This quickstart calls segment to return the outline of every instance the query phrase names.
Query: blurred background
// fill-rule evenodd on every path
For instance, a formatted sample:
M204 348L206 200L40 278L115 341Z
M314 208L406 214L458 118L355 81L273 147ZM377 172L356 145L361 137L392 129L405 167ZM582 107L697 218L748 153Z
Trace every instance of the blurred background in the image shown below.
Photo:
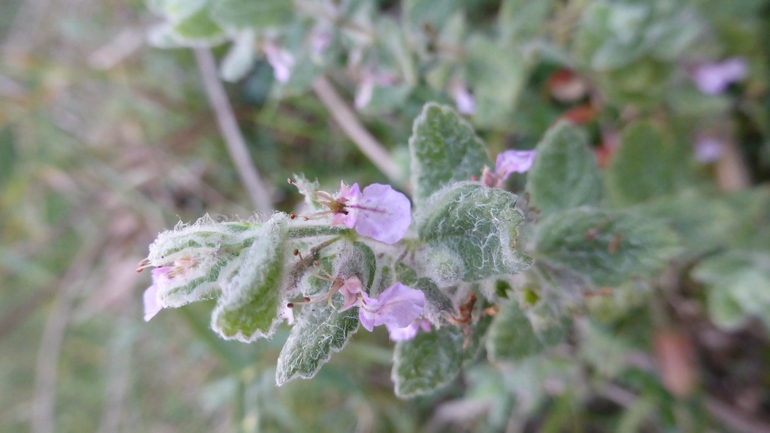
M295 381L276 389L274 363L288 333L284 328L274 339L247 345L219 340L207 327L211 304L164 311L149 323L142 322L142 292L150 283L149 274L134 271L158 232L203 216L241 218L269 210L255 201L254 187L277 209L291 211L300 198L285 179L300 172L332 191L343 179L350 183L390 182L404 188L409 166L406 147L413 119L427 100L452 104L469 116L492 151L532 148L550 124L564 118L586 127L601 166L610 162L625 124L644 118L658 123L679 157L666 167L693 175L671 182L706 194L748 190L770 180L769 2L655 1L613 10L613 2L456 0L448 12L434 13L430 1L317 1L345 9L347 26L377 33L390 54L374 56L332 25L332 53L304 84L281 79L279 61L270 58L270 45L290 32L255 41L254 58L238 73L217 70L243 33L223 32L205 40L170 11L170 2L131 0L0 0L0 397L0 432L25 432L440 431L762 431L770 417L770 356L766 328L753 322L736 334L713 333L728 355L706 363L704 376L726 376L725 367L734 364L740 377L724 386L735 404L726 413L744 423L742 430L695 409L683 418L649 415L649 408L674 401L657 380L643 399L629 402L622 393L586 405L579 389L563 389L533 364L503 373L482 362L470 368L457 381L433 396L403 402L394 397L390 376L392 346L383 330L358 336L311 381ZM232 137L224 136L216 115L235 118L261 184L247 184L233 161ZM213 102L205 84L223 86L230 102ZM157 25L174 23L170 43L157 34ZM767 219L766 201L750 200L754 214ZM463 55L452 57L453 46L432 44L441 40L457 44ZM621 33L629 28L638 30L630 42ZM286 48L302 66L301 50ZM741 214L744 201L725 211ZM395 55L411 51L409 65ZM766 251L767 236L753 240ZM510 183L514 190L523 183L519 177ZM314 81L325 73L325 88ZM646 330L626 327L644 337Z

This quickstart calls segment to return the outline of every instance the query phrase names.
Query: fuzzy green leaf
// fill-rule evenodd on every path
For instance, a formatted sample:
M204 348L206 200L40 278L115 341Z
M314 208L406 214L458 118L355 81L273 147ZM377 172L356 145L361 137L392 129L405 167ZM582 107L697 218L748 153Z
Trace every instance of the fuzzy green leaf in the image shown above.
M414 123L412 136L408 142L411 156L411 179L415 189L415 199L419 202L426 199L432 194L445 186L455 182L469 180L474 176L480 176L483 168L488 162L486 151L483 143L475 134L471 125L451 108L433 103L427 103Z
M177 308L189 303L211 298L221 291L223 285L227 284L237 272L242 262L242 252L250 246L262 230L261 225L238 222L218 223L205 216L193 225L178 225L175 229L161 233L150 247L148 259L153 266L175 266L176 262L184 263L182 267L183 271L175 274L173 278L167 279L158 288L158 295L163 307Z
M601 198L602 184L595 158L588 146L586 138L579 129L565 122L560 122L548 130L543 139L538 145L534 163L528 174L526 190L530 193L531 203L541 211L543 215L584 205L596 205Z
M281 351L277 363L276 382L279 386L297 377L308 379L312 378L317 372L330 358L332 353L340 351L358 328L359 323L358 314L358 308L353 308L340 313L338 309L343 305L342 295L335 294L335 301L331 307L325 304L305 306L297 319L286 343Z
M285 306L282 290L284 265L286 259L285 230L284 226L288 218L285 214L276 214L264 227L262 234L245 253L240 271L230 284L228 289L220 299L212 315L212 328L224 338L250 342L258 338L271 336L283 318L280 313Z
M565 211L553 214L539 225L535 237L536 249L542 260L552 266L565 268L578 273L596 286L616 286L635 276L649 277L661 270L669 259L679 252L679 240L676 234L661 222L631 214L582 208Z
M411 340L400 342L396 344L392 377L395 384L395 394L402 398L406 398L429 393L446 384L457 375L463 363L463 348L464 334L461 328L454 327L446 327L430 332L420 332Z
M515 208L517 198L514 194L498 189L489 188L474 182L465 182L450 186L433 195L425 204L424 208L416 216L419 237L432 247L444 247L457 253L463 263L464 269L463 281L470 282L496 275L518 273L531 265L532 260L519 251L518 227L523 219L522 213Z

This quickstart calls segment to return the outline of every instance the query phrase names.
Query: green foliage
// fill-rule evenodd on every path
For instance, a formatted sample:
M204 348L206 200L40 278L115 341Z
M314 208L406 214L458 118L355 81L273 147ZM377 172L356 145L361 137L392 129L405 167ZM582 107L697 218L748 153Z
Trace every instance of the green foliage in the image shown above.
M648 121L634 123L622 132L620 139L620 145L607 171L607 183L609 194L613 202L620 206L624 206L645 201L652 198L672 194L676 191L676 183L677 171L682 169L674 157L674 150L670 142L658 126Z
M527 78L528 68L524 57L519 48L507 48L492 40L475 34L468 42L467 80L473 88L476 102L476 110L474 114L474 121L481 126L491 126L504 127L509 119Z
M470 124L450 107L430 103L425 105L419 117L415 119L409 145L411 160L411 177L415 190L415 197L418 205L434 193L444 187L460 181L469 180L474 176L479 177L488 159L483 143L475 134Z
M212 315L212 328L224 338L249 342L261 337L270 337L283 319L280 314L286 303L281 291L282 280L287 252L285 244L285 232L286 216L278 214L265 224L262 233L244 256L242 268L218 301L217 306Z
M530 195L531 203L546 216L552 213L585 205L590 206L598 206L603 186L593 153L588 148L585 136L575 127L563 122L549 129L542 141L538 144L536 157L527 179L527 191Z
M669 259L679 252L679 242L677 236L666 226L657 221L641 217L634 214L582 208L570 210L554 214L540 224L535 235L535 241L539 259L551 265L573 270L598 287L618 285L634 277L651 277L663 269Z
M519 273L531 265L531 259L522 253L518 228L523 220L522 212L515 208L517 197L505 191L489 188L476 183L464 182L447 187L437 192L426 201L421 211L416 217L417 228L421 239L432 245L454 251L462 261L465 271L462 280L470 282L502 274Z
M770 329L770 293L767 289L770 285L770 255L758 252L736 251L732 251L707 259L698 264L692 271L692 277L708 286L708 308L711 319L719 326L730 330L735 329L744 324L749 317L755 317L761 320L766 328Z
M544 320L538 316L534 316L535 322L530 319L526 311L520 307L518 301L513 300L501 304L500 309L492 322L486 342L486 348L490 360L494 362L515 362L541 354L544 350L562 341L566 333L566 326L553 318L548 318Z
M454 327L445 327L429 333L419 333L414 339L397 343L395 351L392 378L395 384L396 395L402 398L407 398L429 393L451 381L459 372L462 365L464 335L461 329Z
M280 0L262 0L258 1L240 0L222 0L215 2L211 12L212 19L225 28L240 30L249 29L260 31L281 26L290 22L293 17L293 7L291 2Z
M0 430L113 431L151 431L171 426L178 431L497 431L535 428L545 431L732 431L734 419L702 402L768 401L766 373L770 236L769 147L768 1L602 0L569 2L508 0L297 0L147 0L159 22L148 23L133 2L49 1L43 15L12 0L0 16L7 56L0 66L0 266L5 290L0 291L0 414L25 414L32 401L33 416L3 416ZM345 100L373 86L368 104L358 104L359 122L380 142L391 157L379 162L407 171L409 126L429 100L413 138L411 182L396 178L398 191L415 191L415 223L402 241L388 246L323 218L287 220L300 197L284 183L293 172L306 172L316 188L337 189L340 179L365 185L385 180L351 143L311 86L323 75ZM398 281L425 293L423 316L434 328L398 346L395 372L399 393L426 397L402 403L387 389L393 349L383 329L358 333L356 308L339 314L340 295L295 309L294 327L279 326L288 315L285 303L303 296L323 297L337 279L357 275L373 300ZM188 50L165 52L144 47L136 30L150 24L150 45L165 48L212 47L248 148L278 212L272 222L253 213L215 123L201 87L201 77ZM682 371L696 370L701 381L686 398L674 398L666 379L666 360L650 341L662 324L680 327L684 336L698 337L695 365L683 357ZM142 324L139 297L152 275L133 273L144 242L178 221L192 221L205 212L243 217L250 222L223 222L220 217L161 233L149 252L154 287L165 312ZM516 195L473 182L492 156L508 148L537 150L537 161L529 173L513 175L506 184ZM725 60L745 64L745 77L734 78L715 94L704 89L701 74ZM762 404L733 409L762 431ZM717 161L707 162L700 143L725 142ZM248 346L221 339L208 325L229 337L246 340L273 335ZM291 72L286 83L274 78L276 60ZM297 377L314 379L276 387ZM627 405L607 404L620 395Z
M304 307L285 344L277 361L276 374L276 382L279 386L296 377L311 379L330 358L332 353L340 351L357 330L359 325L358 308L353 308L340 313L338 310L342 305L340 294L334 296L338 302L334 302L331 306L321 305Z

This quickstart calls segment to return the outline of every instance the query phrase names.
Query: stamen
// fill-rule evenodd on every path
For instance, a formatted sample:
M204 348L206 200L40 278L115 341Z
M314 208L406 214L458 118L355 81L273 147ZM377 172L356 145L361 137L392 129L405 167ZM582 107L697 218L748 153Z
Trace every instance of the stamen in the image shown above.
M152 266L149 262L149 258L144 258L138 263L138 267L136 270L137 273L141 273L144 269L148 267L152 267Z
M292 308L294 307L294 303L289 302L289 303L286 304L287 308Z

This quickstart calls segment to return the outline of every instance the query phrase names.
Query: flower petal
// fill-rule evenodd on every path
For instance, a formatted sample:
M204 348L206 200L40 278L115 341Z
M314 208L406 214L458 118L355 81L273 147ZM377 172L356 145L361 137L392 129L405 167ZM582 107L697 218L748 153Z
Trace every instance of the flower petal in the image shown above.
M430 322L425 319L417 319L406 327L400 328L390 324L385 324L389 332L390 341L403 341L410 340L416 336L420 329L426 332L430 332Z
M507 179L511 172L516 172L523 173L529 170L533 163L536 151L535 150L529 151L508 150L499 154L496 161L495 171L497 176L502 179Z
M721 93L731 84L746 78L748 67L745 60L739 57L735 57L726 60L720 63L711 63L702 65L695 70L693 77L694 82L700 91L706 94L713 95Z
M404 328L410 324L422 314L424 305L424 295L422 291L413 289L400 283L396 283L381 293L379 297L375 299L362 292L363 302L359 310L360 321L365 328L370 331L375 326L387 324L397 328Z
M153 284L153 285L146 289L143 295L144 311L144 319L146 322L153 318L162 308L162 307L158 299L157 286Z
M390 185L372 184L363 189L360 200L350 202L349 216L355 217L355 229L360 234L388 244L392 244L402 239L411 224L411 205L409 199L403 194L394 190Z
M350 276L340 288L339 290L342 294L344 298L344 304L339 311L341 312L349 309L358 304L359 299L359 295L362 291L363 285L357 276Z
M350 206L350 204L354 204L359 202L361 198L361 194L359 186L357 183L354 183L352 187L347 191L343 191L343 196L347 198L348 207L347 205L348 212L343 221L345 225L349 228L353 228L358 220L358 209Z

